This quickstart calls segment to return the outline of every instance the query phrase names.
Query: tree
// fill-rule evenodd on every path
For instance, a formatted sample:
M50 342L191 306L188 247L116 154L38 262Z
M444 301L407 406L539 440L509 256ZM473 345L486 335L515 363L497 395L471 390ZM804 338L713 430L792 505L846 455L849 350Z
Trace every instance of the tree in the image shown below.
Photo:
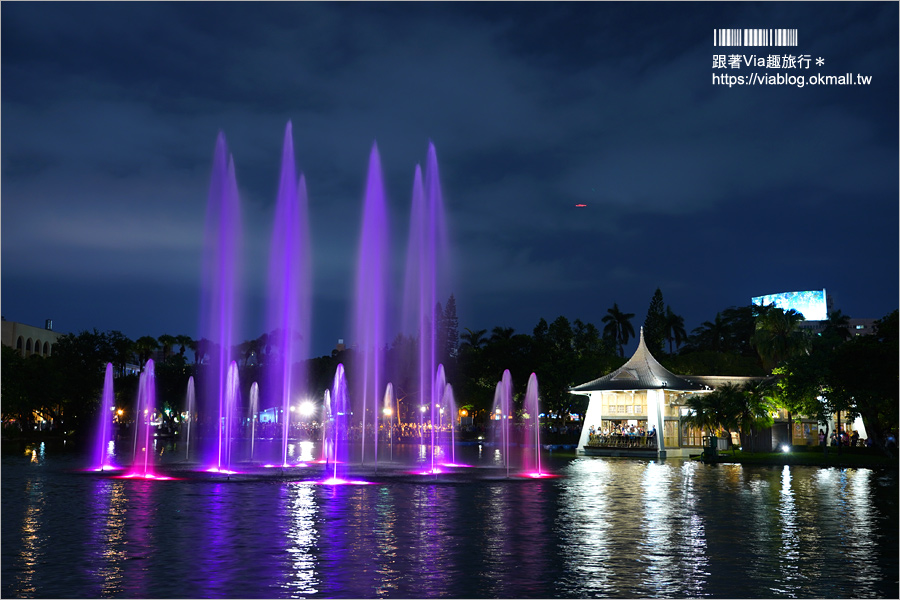
M141 370L142 373L146 363L152 356L154 352L159 348L159 343L157 339L151 336L142 336L135 341L134 349L137 354Z
M770 391L770 383L764 380L747 382L741 387L728 392L730 419L734 428L739 431L743 439L748 440L751 453L755 450L755 434L760 430L771 426L773 422L771 411L775 408Z
M463 346L476 350L483 348L487 341L485 335L488 331L485 329L474 331L468 328L466 328L464 333L460 335L460 338L463 342Z
M851 335L849 328L849 316L843 315L841 311L837 310L832 312L827 320L821 337L829 339L832 345L836 345L849 339Z
M176 343L179 347L179 354L184 357L186 350L192 348L195 344L192 338L187 335L182 334L175 336Z
M727 428L730 423L728 415L728 407L730 390L722 391L721 387L711 392L702 394L694 394L688 397L685 402L686 413L680 418L681 424L695 427L701 430L706 429L709 435L714 435L720 429Z
M606 324L603 331L604 336L612 339L619 346L619 354L624 357L624 345L628 343L629 339L635 335L634 329L630 321L635 315L632 313L625 313L620 310L615 302L613 306L607 310L607 314L602 318L602 322Z
M770 370L790 358L806 351L808 347L807 339L798 326L805 319L800 313L793 309L786 311L778 307L770 306L761 310L756 322L755 332L752 341L759 354L764 366Z
M113 330L107 333L107 340L112 349L114 356L112 362L116 373L121 377L125 375L126 365L133 361L134 347L135 343L119 331Z
M665 330L665 322L666 318L665 307L661 290L657 288L651 300L643 326L645 343L651 352L657 355L661 354L664 348Z
M776 377L775 383L777 390L775 396L776 404L788 410L789 420L789 428L792 428L792 415L798 413L814 418L824 427L824 431L827 441L829 430L829 418L834 412L834 405L830 403L827 383L828 373L828 366L821 353L815 351L809 354L799 354L771 371ZM792 437L794 431L789 429Z
M495 326L492 330L492 334L490 339L492 342L503 341L508 341L513 337L514 333L514 328L508 327Z
M456 359L458 355L459 345L459 327L455 297L451 294L444 308L444 326L446 330L446 355L452 359Z
M684 327L684 320L683 316L677 315L673 312L670 306L667 306L663 325L664 337L669 343L669 353L673 354L673 341L676 348L687 340L687 334Z
M728 334L728 326L720 311L713 321L705 321L698 327L693 330L689 342L692 348L698 350L709 350L715 352L720 352L724 351Z
M874 334L854 338L838 346L833 350L829 364L829 398L834 406L843 407L850 412L861 416L867 432L876 446L887 450L885 442L891 432L896 436L898 424L898 362L898 311L894 311L876 323Z
M162 334L157 339L162 350L163 354L163 362L166 362L168 359L174 346L176 345L177 341L177 337L167 334Z

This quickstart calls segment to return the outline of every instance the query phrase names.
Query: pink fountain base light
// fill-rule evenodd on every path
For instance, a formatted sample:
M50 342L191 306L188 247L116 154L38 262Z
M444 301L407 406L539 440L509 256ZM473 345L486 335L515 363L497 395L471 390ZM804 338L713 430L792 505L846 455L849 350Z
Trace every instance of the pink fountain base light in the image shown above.
M215 467L207 468L205 472L212 473L225 474L227 475L240 474L240 472L232 470Z
M309 467L309 464L305 462L299 462L291 464L292 463L276 464L267 464L263 465L263 468L300 468Z
M87 471L94 472L107 472L120 471L124 468L112 463L107 463L109 464L104 464L98 467L94 467L87 469Z
M559 476L554 474L542 472L528 472L524 473L518 474L519 477L534 479L555 478Z
M164 481L177 480L177 478L149 473L131 473L115 476L116 479L136 479L147 480Z
M372 485L375 483L362 480L349 480L336 477L332 477L321 480L313 480L292 482L297 485L326 485L330 486L351 485Z

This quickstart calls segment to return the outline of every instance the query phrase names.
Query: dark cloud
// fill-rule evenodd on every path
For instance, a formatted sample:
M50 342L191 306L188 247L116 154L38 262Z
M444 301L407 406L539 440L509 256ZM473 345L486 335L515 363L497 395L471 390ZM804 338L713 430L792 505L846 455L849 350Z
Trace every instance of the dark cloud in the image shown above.
M897 306L898 77L897 4L875 3L110 3L3 3L2 8L2 265L4 317L34 324L51 315L62 330L121 329L131 336L179 331L196 334L204 211L216 134L224 130L236 165L245 228L246 336L257 335L284 127L292 121L298 168L307 175L315 269L314 352L325 353L347 330L367 157L373 141L378 142L389 199L395 272L402 273L414 166L424 162L429 138L438 148L454 265L445 287L457 295L462 329L506 325L528 332L539 319L561 315L598 323L613 301L642 320L656 286L691 328L755 294L825 286L846 314L878 318ZM770 54L771 49L723 50L712 47L712 29L720 27L799 28L801 46L781 51L825 57L824 74L860 73L874 77L870 86L730 87L710 85L713 53Z

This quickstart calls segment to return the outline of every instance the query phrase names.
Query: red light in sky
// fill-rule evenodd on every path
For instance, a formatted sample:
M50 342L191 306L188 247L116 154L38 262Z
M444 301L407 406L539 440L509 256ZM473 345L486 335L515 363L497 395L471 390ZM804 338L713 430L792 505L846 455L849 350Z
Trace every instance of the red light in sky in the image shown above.
M575 207L580 207L578 208L585 207L588 205L584 204L576 204Z

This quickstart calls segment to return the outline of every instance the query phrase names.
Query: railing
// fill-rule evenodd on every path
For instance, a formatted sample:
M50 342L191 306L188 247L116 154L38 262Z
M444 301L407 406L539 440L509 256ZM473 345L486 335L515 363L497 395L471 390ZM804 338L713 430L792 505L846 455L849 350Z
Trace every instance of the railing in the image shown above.
M586 447L595 448L621 448L644 449L657 449L657 440L655 436L627 435L611 434L607 435L599 434L590 435Z

